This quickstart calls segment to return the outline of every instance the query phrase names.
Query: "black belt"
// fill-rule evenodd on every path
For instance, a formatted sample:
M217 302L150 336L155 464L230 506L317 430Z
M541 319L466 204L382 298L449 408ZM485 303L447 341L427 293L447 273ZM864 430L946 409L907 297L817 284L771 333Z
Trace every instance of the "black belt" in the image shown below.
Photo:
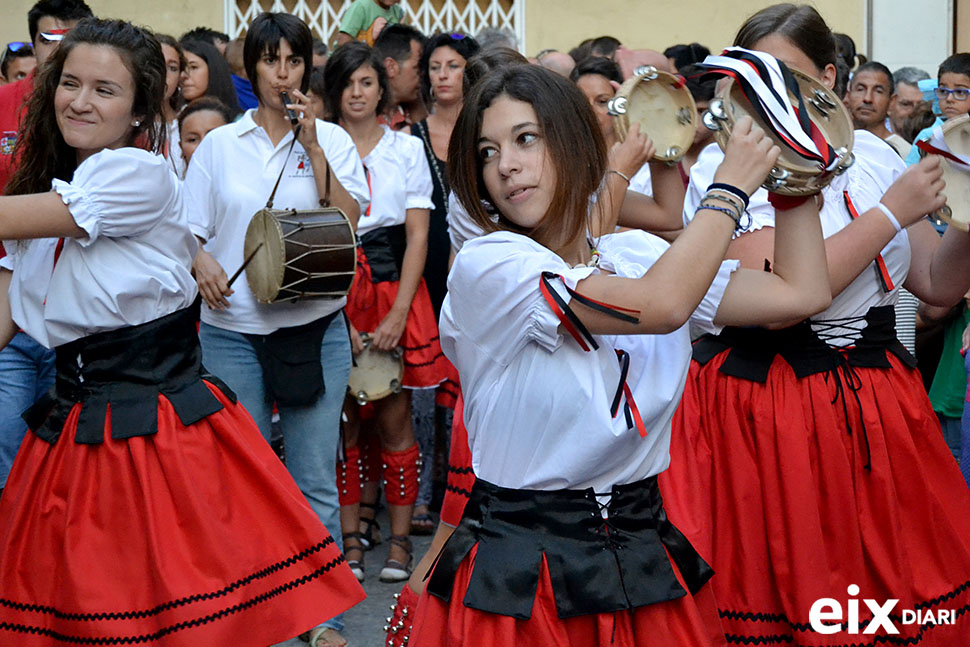
M360 236L360 243L369 264L373 283L399 281L407 244L405 225L401 225L385 226L372 230Z
M441 552L428 583L429 593L449 601L458 567L475 544L478 548L464 603L470 608L527 620L531 615L543 554L546 559L554 591L558 615L562 618L630 609L679 598L687 594L676 578L669 560L673 559L692 594L697 592L714 573L677 528L666 517L656 476L634 483L612 487L605 520L593 489L548 491L506 489L478 479L474 485L461 522Z
M76 403L83 403L74 440L82 445L103 443L107 408L111 407L112 439L122 439L153 434L158 432L157 407L159 393L165 396L184 425L190 425L222 409L222 405L203 382L203 378L215 385L233 402L236 396L219 379L204 373L196 326L200 304L197 300L194 305L147 323L87 336L56 348L56 380L53 388L22 415L30 429L41 438L53 444L58 440L70 411Z

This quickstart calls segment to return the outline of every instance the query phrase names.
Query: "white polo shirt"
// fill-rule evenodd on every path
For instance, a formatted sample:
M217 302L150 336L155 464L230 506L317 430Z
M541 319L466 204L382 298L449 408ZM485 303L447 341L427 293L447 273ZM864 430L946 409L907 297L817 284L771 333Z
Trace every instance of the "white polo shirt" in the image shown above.
M252 216L265 206L283 166L293 136L290 132L274 147L267 134L253 119L254 110L248 110L237 122L212 130L202 141L193 156L184 182L186 207L192 232L206 241L204 247L222 266L229 276L243 264L245 234ZM345 305L346 299L315 299L291 303L262 304L255 301L244 272L231 287L236 292L228 298L230 308L223 310L202 309L202 322L224 329L251 334L268 334L280 328L302 325L331 314ZM316 120L317 138L337 179L361 206L361 213L365 212L369 201L368 187L359 156L350 136L338 125ZM319 196L310 160L302 145L297 141L287 162L274 201L274 208L314 209L319 207Z

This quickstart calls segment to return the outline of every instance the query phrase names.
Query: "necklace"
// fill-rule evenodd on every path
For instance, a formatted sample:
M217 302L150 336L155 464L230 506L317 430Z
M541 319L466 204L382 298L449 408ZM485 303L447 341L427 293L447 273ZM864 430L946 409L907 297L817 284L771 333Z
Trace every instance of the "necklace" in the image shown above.
M445 214L448 210L448 200L450 193L450 188L445 183L437 159L430 141L429 128L426 120L418 124L418 129L426 148L426 154L429 164L434 172L443 196Z

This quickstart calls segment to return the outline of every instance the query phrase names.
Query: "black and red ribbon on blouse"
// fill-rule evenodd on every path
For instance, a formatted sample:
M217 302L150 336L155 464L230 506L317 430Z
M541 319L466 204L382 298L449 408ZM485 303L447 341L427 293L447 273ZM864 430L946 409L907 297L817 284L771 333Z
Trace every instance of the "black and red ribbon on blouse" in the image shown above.
M895 287L884 259L880 252L874 260L877 277L884 292L891 292ZM853 221L860 216L847 191L843 192L845 204Z
M551 272L542 272L540 279L540 290L543 296L566 330L584 351L597 350L599 346L592 334L557 291L551 286L551 280L556 279L562 281L567 292L572 299L592 309L625 322L635 324L639 323L639 311L609 304L594 300L579 293L565 284L562 276ZM648 434L627 382L631 356L625 351L618 349L616 351L621 371L619 382L610 409L611 416L615 418L619 411L620 402L625 397L625 405L624 409L628 428L636 428L642 438Z

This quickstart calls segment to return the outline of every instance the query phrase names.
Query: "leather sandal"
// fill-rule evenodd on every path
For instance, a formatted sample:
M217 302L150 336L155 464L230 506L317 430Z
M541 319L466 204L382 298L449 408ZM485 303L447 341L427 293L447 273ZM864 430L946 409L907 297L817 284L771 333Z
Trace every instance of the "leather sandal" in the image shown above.
M365 578L364 563L364 556L365 550L362 539L361 533L357 532L343 533L344 549L344 553L345 559L352 572L359 582L363 582ZM350 559L350 551L354 551L359 554L359 558L355 559ZM348 540L354 540L357 545L348 545Z
M360 539L365 551L371 550L377 545L382 543L381 527L375 518L371 518L360 516L360 522L361 526L360 531ZM378 509L378 505L365 503L360 503L360 508L372 510L376 516Z
M386 560L379 577L381 582L390 583L405 581L410 578L414 558L412 545L410 539L406 536L396 535L392 535L389 540L391 544L399 547L405 550L407 554L407 560L403 563L390 557Z
M308 641L310 647L344 647L348 644L346 639L337 630L330 627L317 627L309 632Z

